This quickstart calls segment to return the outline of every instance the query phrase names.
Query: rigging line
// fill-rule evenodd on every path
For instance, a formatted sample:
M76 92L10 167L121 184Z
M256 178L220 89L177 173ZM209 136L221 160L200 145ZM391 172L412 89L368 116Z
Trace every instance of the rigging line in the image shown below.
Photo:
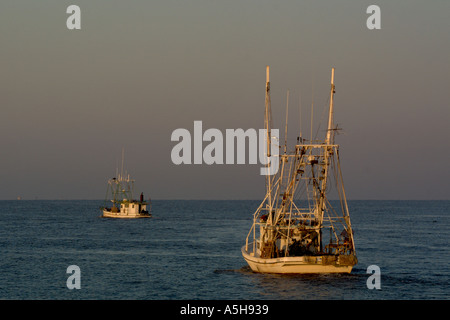
M304 195L306 190L305 183L304 184L302 181L298 181L298 185L295 192L294 197L295 199L301 201L302 196ZM302 182L303 183L299 183L301 182Z
M329 97L328 97L324 107L323 106L323 111L321 117L319 121L319 124L315 135L314 138L315 139L317 138L319 131L324 119L325 115L326 112L328 108L327 105L329 102Z
M299 173L298 174L300 162L298 164L297 161L300 161L296 159L298 158L295 158L292 160L294 164L292 174L296 181L294 181L294 192L292 195L292 199L294 199L298 190L301 176Z
M336 239L338 239L338 237L336 233L336 229L332 221L331 216L332 215L328 214L329 221L330 223L331 228L332 226L333 232L335 235ZM337 213L334 209L332 205L331 207L331 204L327 198L327 202L329 206L335 214L337 217ZM338 221L339 222L340 222L342 226L342 227L346 228L345 227L343 223L339 218Z
M278 194L279 196L280 189L283 189L284 173L285 162L284 161L282 157L280 157L280 165L281 171L280 173L280 169L277 174L278 178L277 182L276 183L273 188L275 191L273 194L273 199L272 206L276 208L278 207L279 199Z
M288 179L289 184L286 184L285 192L285 196L284 197L286 201L286 204L288 199L290 204L292 208L292 204L293 198L295 192L296 182L293 178L295 177L296 164L295 163L295 157L290 160L289 169L287 173Z
M292 160L293 163L291 175L292 179L292 190L293 188L294 192L292 192L292 200L294 200L296 193L299 187L299 183L301 178L301 174L299 174L299 169L301 162L301 160L297 160L297 157L294 157ZM295 178L295 182L294 180Z
M301 200L301 197L305 191L306 190L304 180L305 182L305 178L303 177L303 173L299 173L298 175L297 173L298 179L298 181L296 181L297 186L295 190L295 192L293 196L296 200L297 199ZM297 170L301 170L300 167L300 163L302 162L299 162L299 163L296 167Z
M292 199L294 200L298 186L298 181L299 183L300 176L298 172L299 171L300 161L297 156L295 156L291 158L291 160L293 164L292 166L291 177L295 179L293 189L294 187L294 191L292 195ZM296 148L296 153L298 152Z
M343 200L345 201L343 201L345 205L345 215L349 217L349 213L347 201L345 193L343 178L341 169L340 162L339 152L337 149L336 154L337 160L339 172L339 177L342 188Z
M339 161L333 156L333 161L334 171L334 175L336 186L336 188L338 192L341 209L343 216L345 216L345 211L343 203L343 197L340 186L338 175L339 175L338 172ZM337 150L334 151L337 153Z

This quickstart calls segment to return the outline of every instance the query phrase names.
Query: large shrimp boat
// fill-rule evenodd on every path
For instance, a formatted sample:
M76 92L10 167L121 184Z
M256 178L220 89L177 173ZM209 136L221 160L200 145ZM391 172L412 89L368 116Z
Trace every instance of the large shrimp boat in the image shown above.
M299 135L296 146L288 153L285 140L284 153L278 154L279 170L275 175L266 174L266 196L254 214L252 226L247 236L245 245L241 249L243 257L254 272L267 273L296 273L300 274L311 273L350 273L357 261L354 240L344 188L339 159L339 146L333 142L337 128L333 123L334 71L333 67L331 74L331 88L327 132L324 140L307 141ZM266 156L270 154L272 140L271 133L271 116L269 70L267 65L265 111L266 145ZM333 184L336 188L335 195L339 200L332 201L327 198ZM271 164L267 161L268 169Z
M122 154L122 170L120 174L117 173L115 177L108 180L107 195L107 201L109 195L109 200L111 203L111 207L102 207L102 217L113 218L148 218L152 216L150 212L151 210L151 203L144 200L144 196L142 192L138 201L133 198L134 181L136 180L131 179L129 174L123 174L123 152Z

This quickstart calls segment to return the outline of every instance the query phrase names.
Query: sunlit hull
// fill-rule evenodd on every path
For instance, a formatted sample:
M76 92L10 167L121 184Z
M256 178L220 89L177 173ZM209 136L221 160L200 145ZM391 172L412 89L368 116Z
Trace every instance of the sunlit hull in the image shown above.
M102 217L113 218L131 219L136 218L150 218L151 216L151 214L147 213L142 213L136 214L132 213L114 212L109 211L107 210L103 210L103 214Z
M268 258L261 258L256 255L254 255L250 252L246 251L245 246L243 246L241 251L244 258L252 270L252 271L262 273L289 274L304 274L327 273L350 273L357 260L350 262L346 261L341 264L338 258L330 260L328 256L306 256L284 257L266 259Z

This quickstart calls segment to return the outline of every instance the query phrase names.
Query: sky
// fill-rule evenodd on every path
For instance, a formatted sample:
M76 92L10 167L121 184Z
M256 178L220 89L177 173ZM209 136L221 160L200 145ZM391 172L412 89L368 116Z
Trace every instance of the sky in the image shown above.
M125 166L136 182L136 192L155 199L262 199L265 192L264 177L259 175L260 165L174 165L171 159L171 150L178 143L171 141L171 132L182 127L193 133L194 121L202 121L203 129L259 129L264 127L265 66L270 65L271 96L274 124L283 134L286 108L286 93L289 89L289 143L293 144L299 131L306 137L311 131L311 108L313 113L313 132L325 134L320 124L329 96L331 68L335 68L335 121L343 130L335 139L339 143L347 199L417 200L450 200L449 140L450 100L448 94L450 87L450 2L446 0L419 1L281 0L180 0L130 1L100 0L2 0L0 4L0 200L17 199L105 199L107 181L121 165L122 148L125 152ZM68 6L75 4L81 8L81 30L69 30L66 25ZM380 6L381 30L369 30L366 25L369 5Z

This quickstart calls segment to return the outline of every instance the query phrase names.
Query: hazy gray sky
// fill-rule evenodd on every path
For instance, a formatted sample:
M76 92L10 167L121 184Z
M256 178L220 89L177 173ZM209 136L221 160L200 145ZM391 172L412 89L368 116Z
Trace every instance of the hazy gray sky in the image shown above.
M276 126L284 133L286 90L290 89L290 142L294 142L299 123L299 95L303 112L302 131L308 136L311 103L314 98L314 118L318 121L327 102L331 67L336 69L335 122L345 130L335 139L341 146L341 157L346 191L349 199L450 199L449 141L450 135L450 41L450 0L416 1L408 0L384 1L204 0L114 1L110 0L36 1L2 0L0 4L0 148L0 199L101 199L105 197L107 179L113 176L125 147L126 166L136 181L136 190L155 199L261 199L264 193L264 180L259 174L260 165L172 165L170 154L175 143L170 140L172 131L180 127L193 131L193 120L203 120L203 129L263 128L265 72L266 64L271 67L272 110ZM381 7L381 30L368 30L366 8L372 3ZM81 7L81 30L68 30L66 9L71 3Z

